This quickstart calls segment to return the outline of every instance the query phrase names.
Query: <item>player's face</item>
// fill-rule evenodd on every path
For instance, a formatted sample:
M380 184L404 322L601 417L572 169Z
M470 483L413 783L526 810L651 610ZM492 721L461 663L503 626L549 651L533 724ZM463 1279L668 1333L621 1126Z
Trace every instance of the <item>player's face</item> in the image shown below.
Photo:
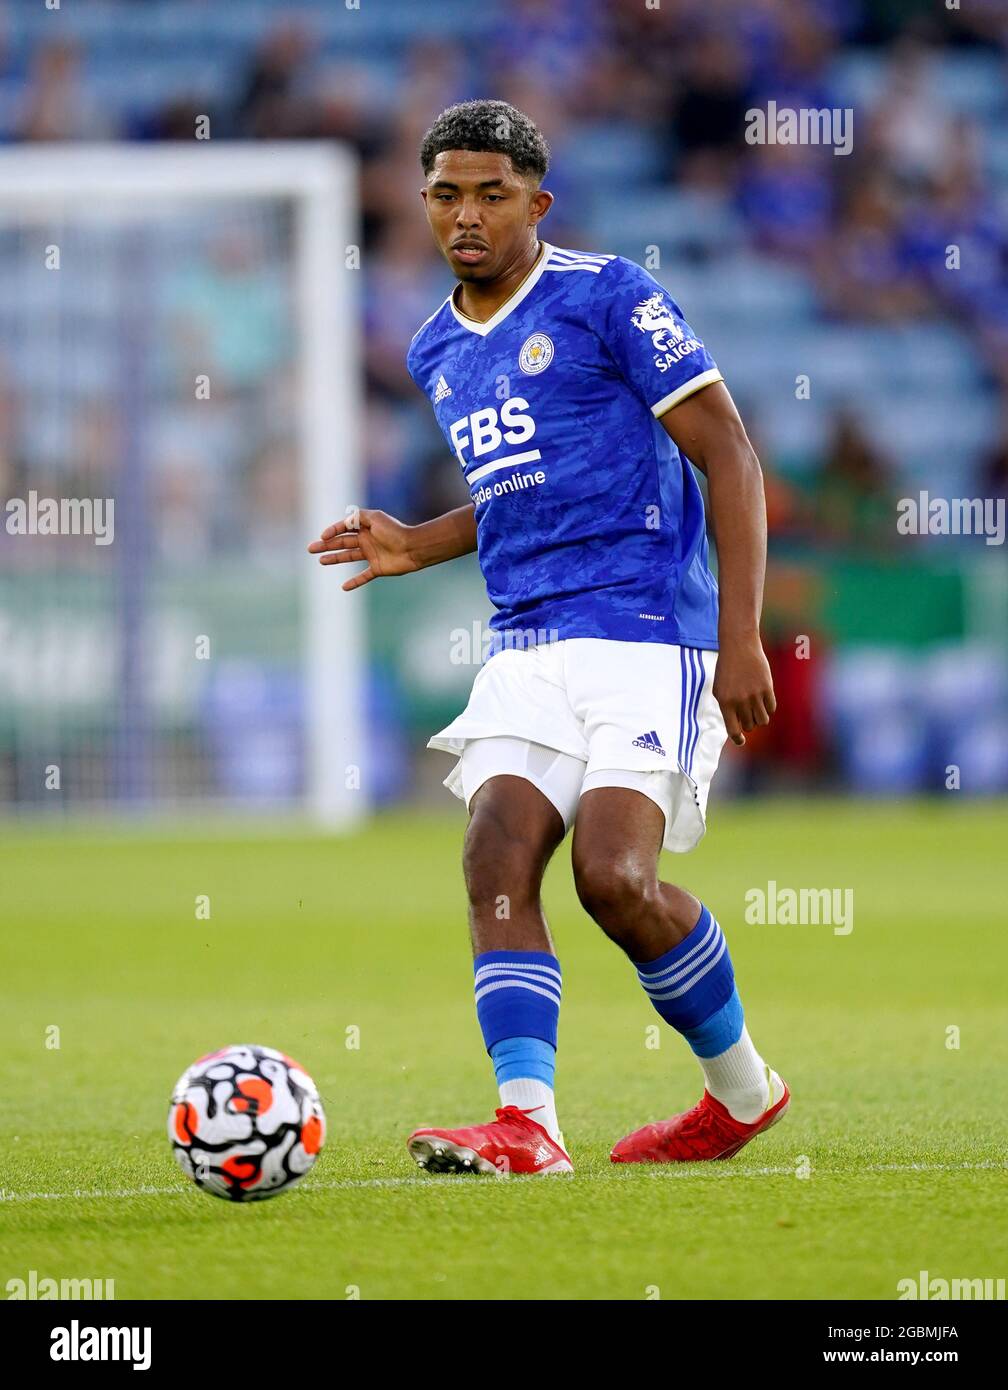
M515 173L509 156L494 153L458 150L439 153L422 193L435 242L459 280L487 282L506 274L527 249L534 238L533 229L553 201L551 195L536 187L533 180Z

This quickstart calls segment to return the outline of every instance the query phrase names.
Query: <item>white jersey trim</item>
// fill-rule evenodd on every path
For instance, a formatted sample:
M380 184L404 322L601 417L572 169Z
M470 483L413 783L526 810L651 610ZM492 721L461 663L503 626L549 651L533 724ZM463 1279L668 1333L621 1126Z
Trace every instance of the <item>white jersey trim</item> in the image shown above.
M604 268L604 265L585 262L583 263L557 264L550 265L549 270L555 272L584 271L597 274Z
M724 379L720 371L715 367L693 377L675 390L651 406L653 416L657 418L682 401L704 387Z
M553 248L547 242L542 242L540 255L534 266L509 299L504 302L490 318L482 322L470 319L459 311L456 306L453 291L448 300L451 311L459 324L479 336L486 336L512 313L528 295L539 281L550 257Z
M552 271L562 272L579 270L597 274L616 257L612 254L592 253L553 248L548 269Z

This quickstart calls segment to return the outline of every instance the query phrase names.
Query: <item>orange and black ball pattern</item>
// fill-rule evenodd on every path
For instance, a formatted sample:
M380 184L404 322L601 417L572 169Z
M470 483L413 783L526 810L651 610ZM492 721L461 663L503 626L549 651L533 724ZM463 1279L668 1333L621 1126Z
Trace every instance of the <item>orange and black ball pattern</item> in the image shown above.
M325 1140L325 1116L316 1085L301 1065L282 1052L255 1045L234 1045L200 1058L187 1069L173 1089L167 1127L175 1158L184 1173L202 1190L231 1201L261 1200L294 1187L313 1166Z

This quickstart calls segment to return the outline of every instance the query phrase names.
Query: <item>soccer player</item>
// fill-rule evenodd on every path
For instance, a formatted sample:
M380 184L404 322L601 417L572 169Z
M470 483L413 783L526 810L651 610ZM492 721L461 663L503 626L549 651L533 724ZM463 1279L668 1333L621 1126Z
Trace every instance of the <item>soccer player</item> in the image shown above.
M711 910L686 890L658 879L659 850L687 851L703 836L709 786L726 734L737 744L775 711L772 677L758 635L767 542L761 469L717 366L662 285L623 257L556 248L537 236L554 198L542 186L550 151L533 122L505 102L482 100L455 105L439 116L422 142L423 196L432 235L459 283L413 338L407 361L471 490L472 503L421 525L408 526L367 508L331 526L309 548L323 564L366 563L343 590L477 552L493 607L491 652L475 679L467 709L428 744L457 757L446 784L471 813L463 847L479 1020L502 1102L490 1124L416 1130L408 1151L429 1172L569 1173L573 1170L558 1124L553 1087L562 976L539 896L546 864L571 827L573 874L580 902L626 955L658 1014L685 1038L704 1072L704 1096L692 1109L624 1136L611 1151L614 1163L726 1159L784 1115L790 1091L757 1051L746 1027L725 937ZM705 474L719 559L720 594L709 570L703 499L691 464Z

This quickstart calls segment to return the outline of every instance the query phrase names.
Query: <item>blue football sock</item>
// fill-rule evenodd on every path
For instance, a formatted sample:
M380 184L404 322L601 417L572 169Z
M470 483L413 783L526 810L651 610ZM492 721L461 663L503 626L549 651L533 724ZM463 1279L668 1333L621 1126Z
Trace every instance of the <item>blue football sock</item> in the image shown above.
M534 1037L515 1037L502 1040L494 1044L489 1050L494 1066L497 1083L500 1087L506 1082L525 1078L540 1081L552 1089L554 1084L556 1057L556 1050L551 1044Z
M722 1043L718 1051L738 1040L742 1029L741 1006L732 1004L738 999L731 960L722 931L706 907L702 907L697 924L679 944L653 962L635 964L639 979L661 1017L689 1039L691 1034L698 1038L702 1047L709 1047L714 1042Z
M726 1105L735 1117L751 1123L762 1113L774 1092L772 1075L756 1050L745 1027L744 1015L726 942L720 927L707 908L702 906L699 921L683 941L655 961L635 964L639 979L660 1016L682 1034L701 1063L709 1093Z
M561 988L560 964L554 956L538 952L495 951L481 954L474 961L475 997L478 1017L488 1052L500 1040L517 1037L538 1038L556 1048Z
M513 1105L529 1114L556 1139L559 1135L553 1092L561 985L561 972L557 959L547 953L502 951L483 953L475 959L475 993L477 1012L487 1050L493 1060L502 1106Z

